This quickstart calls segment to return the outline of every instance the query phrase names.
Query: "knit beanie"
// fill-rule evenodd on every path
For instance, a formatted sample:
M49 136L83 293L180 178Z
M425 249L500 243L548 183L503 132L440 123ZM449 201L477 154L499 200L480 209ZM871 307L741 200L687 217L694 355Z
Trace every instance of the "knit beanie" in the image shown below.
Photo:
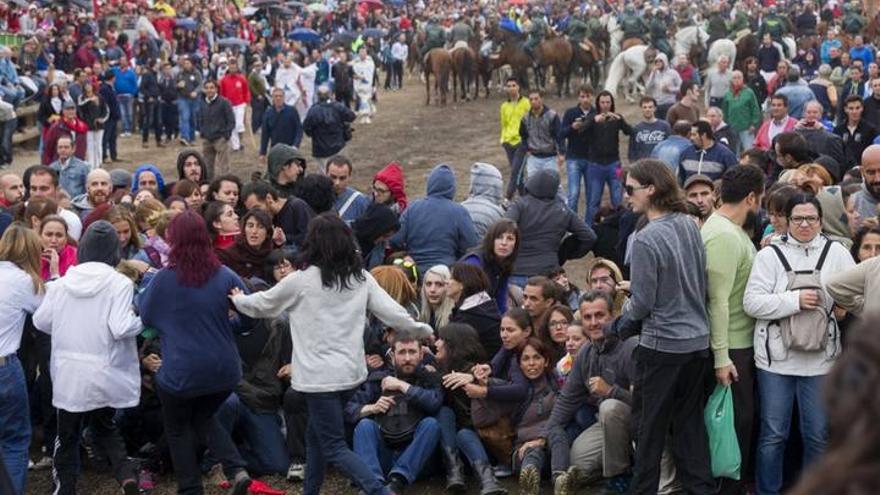
M101 262L116 268L121 259L120 245L117 233L112 224L104 220L98 220L90 225L80 240L77 251L78 263L95 262Z

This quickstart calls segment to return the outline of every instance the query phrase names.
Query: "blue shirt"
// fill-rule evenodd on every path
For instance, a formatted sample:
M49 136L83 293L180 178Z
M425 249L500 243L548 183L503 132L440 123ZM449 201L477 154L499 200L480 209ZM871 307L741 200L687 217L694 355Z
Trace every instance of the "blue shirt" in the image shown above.
M343 221L350 225L362 215L370 205L370 200L363 194L349 186L342 194L338 196L334 205L333 209L339 213Z

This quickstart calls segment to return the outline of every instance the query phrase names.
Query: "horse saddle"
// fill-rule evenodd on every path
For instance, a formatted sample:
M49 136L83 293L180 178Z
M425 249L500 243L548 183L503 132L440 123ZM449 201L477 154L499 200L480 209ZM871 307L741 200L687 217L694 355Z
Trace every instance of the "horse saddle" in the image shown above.
M469 44L465 41L464 40L460 40L455 42L453 46L449 49L450 54L451 54L457 50L462 48L467 49L469 48Z
M752 34L751 30L747 28L734 33L734 37L733 39L734 43L737 43L742 39L750 34Z
M577 44L579 47L586 52L593 52L593 47L592 43L588 40L583 40Z

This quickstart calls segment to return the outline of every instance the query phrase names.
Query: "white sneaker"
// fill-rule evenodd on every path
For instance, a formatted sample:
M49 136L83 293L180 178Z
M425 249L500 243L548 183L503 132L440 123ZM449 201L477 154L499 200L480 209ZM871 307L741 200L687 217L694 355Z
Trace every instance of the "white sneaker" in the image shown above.
M289 468L287 474L287 481L304 481L304 465L300 463L292 463Z
M33 470L37 471L49 469L53 467L53 461L52 457L47 456L43 456L40 460L33 464Z

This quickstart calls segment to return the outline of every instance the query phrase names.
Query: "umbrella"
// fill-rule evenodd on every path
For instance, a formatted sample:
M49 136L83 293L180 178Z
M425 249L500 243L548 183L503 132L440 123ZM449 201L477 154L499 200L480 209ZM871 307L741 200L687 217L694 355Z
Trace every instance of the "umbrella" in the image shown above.
M370 38L370 37L378 39L383 37L386 35L386 31L382 29L376 28L368 28L363 31L363 36L366 38Z
M306 4L300 1L294 0L285 2L285 6L292 8L300 8L302 9L306 8Z
M221 39L217 42L218 45L224 47L231 47L238 46L242 48L245 48L249 46L249 42L241 38L233 37L230 37Z
M316 31L312 29L304 28L298 28L288 33L287 38L291 40L295 40L305 42L315 42L320 40L320 34Z
M320 14L325 14L329 13L330 9L326 5L319 3L315 3L308 5L307 9L312 12Z
M343 32L335 35L331 43L335 45L340 45L347 46L351 44L357 37L357 33L347 32Z
M271 5L279 4L282 2L279 0L251 0L250 5L257 7L259 7Z
M195 30L198 25L197 21L191 18L181 18L176 20L176 27L180 27L186 30Z
M521 33L521 31L515 22L511 19L507 17L503 17L499 23L499 27L504 30L517 34Z
M251 17L257 13L259 9L255 7L249 6L248 7L244 7L241 11L243 16L247 17Z
M371 10L376 10L383 9L384 5L381 0L359 0L358 2L359 6L364 6Z
M292 17L296 14L289 8L284 6L276 5L269 5L268 10L269 14L284 17Z

